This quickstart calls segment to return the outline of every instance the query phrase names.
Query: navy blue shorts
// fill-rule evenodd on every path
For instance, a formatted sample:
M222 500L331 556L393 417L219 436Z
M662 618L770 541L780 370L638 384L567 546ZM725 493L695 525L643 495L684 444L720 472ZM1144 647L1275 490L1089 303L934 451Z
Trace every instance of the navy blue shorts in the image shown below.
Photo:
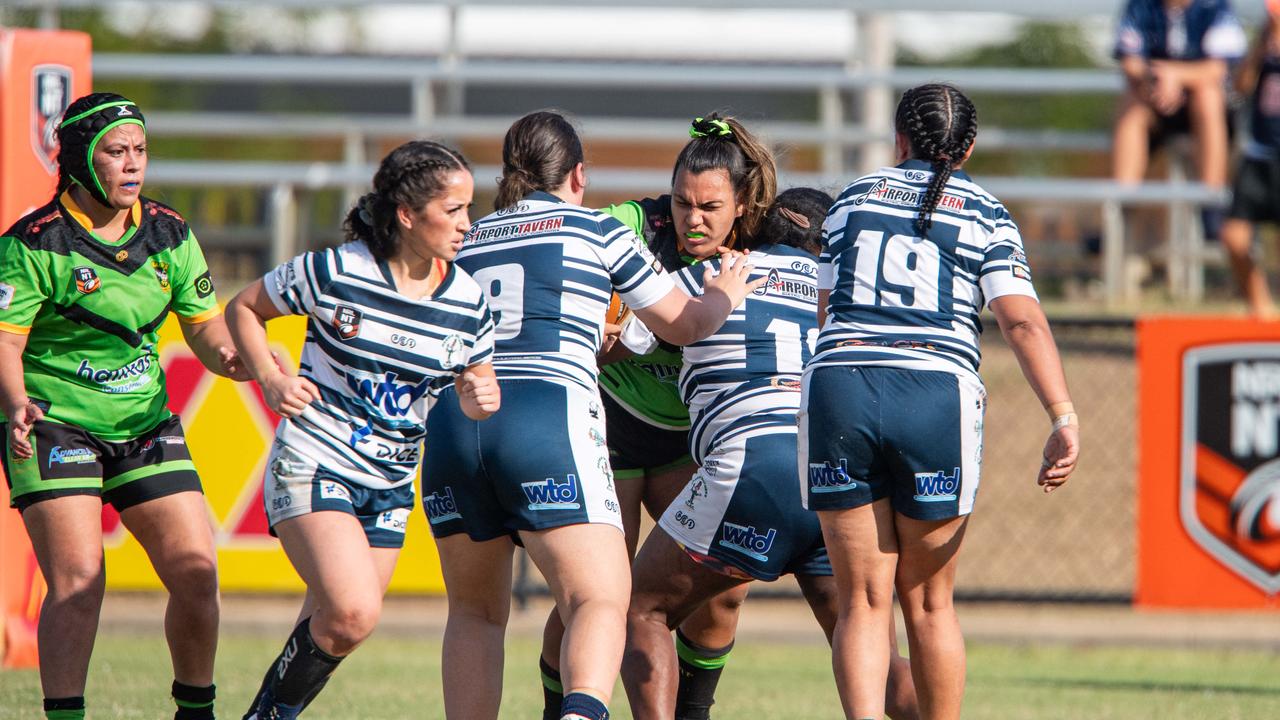
M264 482L264 503L273 536L275 525L286 519L314 512L335 511L353 515L361 524L371 547L403 548L408 518L414 505L414 488L411 481L390 488L372 488L350 481L344 474L317 463L304 453L276 440L268 460Z
M813 510L849 509L889 497L894 511L918 520L941 520L968 514L972 509L980 478L985 391L979 382L948 373L873 366L821 366L807 371L803 380L799 427L798 468L805 478L801 485L805 506Z
M530 531L584 523L603 523L623 527L608 457L603 410L597 392L539 380L500 380L503 407L489 419L477 423L461 413L453 387L444 390L427 418L426 450L422 481L424 509L436 538L464 532L477 543L523 530Z
M796 465L796 433L770 428L754 432L738 432L722 441L713 441L696 473L659 520L661 528L692 555L706 557L742 571L749 577L770 582L787 573L802 575L832 575L831 569L817 514L802 507Z

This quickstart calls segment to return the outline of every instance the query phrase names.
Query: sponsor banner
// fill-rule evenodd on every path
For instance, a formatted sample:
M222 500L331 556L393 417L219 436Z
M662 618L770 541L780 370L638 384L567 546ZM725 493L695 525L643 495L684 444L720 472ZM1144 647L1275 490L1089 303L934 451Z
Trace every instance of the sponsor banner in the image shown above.
M160 362L166 374L170 409L181 417L193 460L200 475L215 526L221 587L224 592L252 591L271 592L303 590L303 585L275 539L269 535L261 482L278 417L268 409L254 383L236 383L207 372L183 342L178 322L172 317L160 331ZM431 593L444 592L438 558L425 515L417 508L407 514L400 512L379 521L379 526L406 532L406 542L390 587L390 592ZM108 589L158 590L162 587L141 547L123 528L116 513L106 508L103 515ZM268 338L287 366L295 371L305 331L306 317L286 316L268 323ZM328 496L335 497L346 490L335 484ZM377 398L380 407L390 401L388 396Z
M52 197L56 184L56 127L67 105L74 99L91 91L91 38L83 32L0 28L0 227L5 228ZM4 667L34 667L36 663L35 627L45 588L18 512L8 509L8 486L0 481L0 638ZM0 282L0 310L8 307L13 298L14 287Z
M1165 318L1141 319L1137 332L1139 394L1140 466L1138 509L1138 569L1135 602L1143 606L1218 608L1280 607L1280 323L1264 323L1236 318Z

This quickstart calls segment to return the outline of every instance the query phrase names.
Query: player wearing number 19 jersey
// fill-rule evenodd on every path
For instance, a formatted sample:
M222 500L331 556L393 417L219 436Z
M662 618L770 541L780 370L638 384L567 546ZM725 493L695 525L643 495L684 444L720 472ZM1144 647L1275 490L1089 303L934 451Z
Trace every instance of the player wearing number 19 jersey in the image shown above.
M801 465L806 506L812 509L854 508L893 493L895 509L919 519L935 519L969 513L978 485L985 392L978 374L980 310L993 299L1010 293L1036 297L1018 229L1001 203L957 169L943 189L926 239L915 230L915 220L932 174L929 163L912 159L861 178L845 189L827 217L819 273L819 289L830 291L829 314L805 378L807 402L801 412ZM822 393L811 392L810 382L826 368L893 368L889 373L828 376ZM824 429L841 426L814 408L815 403L849 418L863 428L850 439ZM873 478L891 474L898 482L880 485ZM880 447L911 448L900 453L881 451ZM921 385L929 400L910 394Z

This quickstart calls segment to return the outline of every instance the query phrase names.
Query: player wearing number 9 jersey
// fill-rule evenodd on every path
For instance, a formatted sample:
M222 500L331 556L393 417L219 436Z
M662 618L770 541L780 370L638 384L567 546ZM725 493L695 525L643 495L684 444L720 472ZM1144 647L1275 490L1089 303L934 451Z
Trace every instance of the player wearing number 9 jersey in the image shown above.
M604 313L615 290L635 313L669 341L682 345L708 336L755 286L747 283L748 266L739 254L726 259L727 270L708 282L708 291L696 300L678 291L631 231L613 217L581 207L585 183L582 146L573 127L558 113L536 112L519 119L505 136L497 211L474 224L456 261L478 280L496 317L494 365L503 394L503 410L481 426L441 402L430 413L426 429L433 442L424 473L424 503L439 550L450 605L442 666L447 717L496 718L501 694L503 631L509 607L513 539L518 537L547 579L566 627L562 656L563 697L559 718L603 720L620 665L630 584L629 562L607 453L604 418L596 385L596 355L602 342Z
M1050 491L1067 480L1078 455L1077 426L1055 344L1035 295L1019 232L1003 206L959 169L971 154L977 129L976 108L951 85L924 85L905 92L895 117L897 164L856 181L844 191L826 219L819 273L818 317L822 325L816 354L805 370L799 419L799 469L806 506L818 511L841 598L834 648L837 681L847 718L882 717L895 578L907 626L913 675L923 718L958 718L964 680L964 646L951 602L957 552L978 484L986 393L978 376L980 309L990 307L1026 375L1053 421L1038 482Z

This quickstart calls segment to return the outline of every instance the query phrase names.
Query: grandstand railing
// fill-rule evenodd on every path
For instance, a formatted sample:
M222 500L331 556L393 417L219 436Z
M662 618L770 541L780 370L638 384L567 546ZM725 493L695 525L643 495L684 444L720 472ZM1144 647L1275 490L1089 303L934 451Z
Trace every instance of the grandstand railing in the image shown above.
M1113 70L902 68L869 71L850 67L700 65L698 74L673 63L611 63L475 60L459 63L430 58L409 60L389 58L98 54L94 60L96 77L198 82L330 84L349 82L407 87L411 95L410 112L402 115L342 115L313 113L150 113L149 131L159 136L334 138L343 144L345 164L157 162L151 180L178 185L270 187L274 207L269 258L279 262L296 251L296 191L300 188L342 188L352 197L368 184L373 169L366 151L371 140L428 135L456 139L487 139L498 143L511 118L468 116L460 105L443 109L437 99L465 86L524 84L547 87L761 89L816 93L819 108L815 122L762 122L762 133L776 143L820 148L819 175L790 174L783 181L836 188L877 162L849 168L849 151L891 147L892 131L846 117L846 96L869 88L898 89L942 78L968 89L1030 95L1118 92L1122 81ZM1157 205L1169 212L1167 251L1169 293L1174 299L1194 301L1202 297L1204 261L1212 257L1198 237L1195 207L1224 199L1222 194L1199 184L1179 181L1124 186L1102 179L984 178L984 185L1004 200L1084 204L1099 207L1102 220L1102 287L1107 304L1118 305L1135 299L1139 288L1126 270L1126 238L1123 208L1132 205ZM1110 145L1106 134L984 128L980 136L984 148L1102 151ZM678 136L684 128L675 121L582 117L583 133L592 140L664 141ZM592 173L595 188L644 193L668 184L667 173L601 169ZM481 179L497 176L495 168L477 173Z

